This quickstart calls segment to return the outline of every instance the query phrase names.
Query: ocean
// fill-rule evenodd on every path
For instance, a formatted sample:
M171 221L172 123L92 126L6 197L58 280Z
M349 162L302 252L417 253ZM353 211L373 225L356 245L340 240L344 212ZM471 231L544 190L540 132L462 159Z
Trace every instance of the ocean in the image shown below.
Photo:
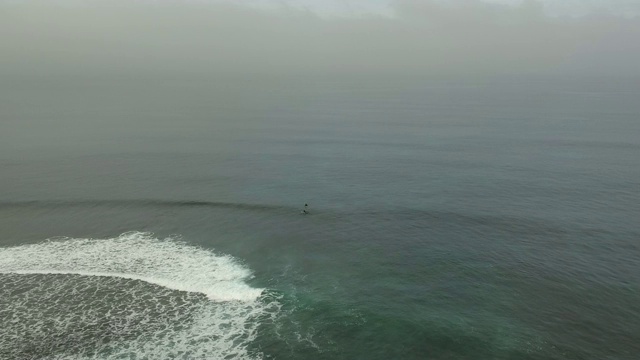
M636 360L640 358L640 85L637 79L548 77L519 77L460 79L378 76L106 76L15 75L0 82L0 359L303 359ZM300 213L307 202L309 214Z

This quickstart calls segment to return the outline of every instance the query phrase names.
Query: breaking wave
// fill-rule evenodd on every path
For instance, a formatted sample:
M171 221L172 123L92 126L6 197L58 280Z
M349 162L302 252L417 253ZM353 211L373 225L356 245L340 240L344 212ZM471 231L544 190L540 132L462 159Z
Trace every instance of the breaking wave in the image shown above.
M123 357L140 359L151 358L214 358L237 359L261 358L260 353L249 348L262 318L276 316L280 307L277 299L263 294L263 289L252 288L245 281L251 277L251 272L233 258L189 245L173 238L160 240L147 233L132 232L108 239L56 239L41 243L0 249L0 323L7 324L0 329L0 358L100 358Z

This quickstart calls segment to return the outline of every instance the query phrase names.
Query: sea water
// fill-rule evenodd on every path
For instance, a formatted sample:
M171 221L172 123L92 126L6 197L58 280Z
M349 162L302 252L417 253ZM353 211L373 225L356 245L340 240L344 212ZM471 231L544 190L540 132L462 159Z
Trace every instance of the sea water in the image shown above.
M469 359L637 359L640 351L640 84L636 80L555 78L452 79L356 77L262 77L112 76L87 77L36 76L7 79L0 86L0 359ZM310 214L300 215L306 202Z

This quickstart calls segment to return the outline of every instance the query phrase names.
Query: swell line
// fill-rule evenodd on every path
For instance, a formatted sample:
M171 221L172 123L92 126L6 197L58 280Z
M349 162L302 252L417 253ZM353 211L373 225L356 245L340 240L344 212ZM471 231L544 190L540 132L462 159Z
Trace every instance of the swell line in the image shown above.
M39 207L43 208L68 207L96 207L100 206L141 207L164 207L177 208L198 207L221 208L261 211L288 211L295 210L295 208L281 205L256 204L227 202L188 200L165 200L143 199L118 199L114 200L38 200L16 201L0 201L0 208L25 207Z

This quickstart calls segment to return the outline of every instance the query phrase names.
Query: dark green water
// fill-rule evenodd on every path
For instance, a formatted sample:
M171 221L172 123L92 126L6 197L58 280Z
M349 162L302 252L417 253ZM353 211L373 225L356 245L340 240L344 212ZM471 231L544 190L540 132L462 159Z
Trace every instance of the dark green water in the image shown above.
M0 359L146 358L381 359L605 359L636 360L640 353L640 99L640 83L628 80L514 79L465 81L377 79L307 79L38 78L3 80L0 90ZM305 202L311 214L299 214Z

